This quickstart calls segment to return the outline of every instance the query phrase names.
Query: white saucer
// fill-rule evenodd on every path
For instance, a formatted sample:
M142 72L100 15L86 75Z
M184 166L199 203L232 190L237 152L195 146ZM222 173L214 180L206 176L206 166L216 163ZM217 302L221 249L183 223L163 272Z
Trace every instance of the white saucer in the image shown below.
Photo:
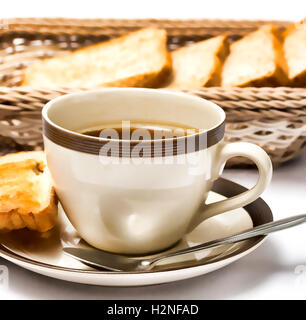
M88 246L78 235L67 219L60 207L59 221L56 227L52 230L43 234L27 230L14 231L0 236L0 256L24 268L44 275L63 280L87 284L111 286L136 286L158 284L191 278L208 273L221 268L239 259L254 250L264 241L265 237L259 237L234 244L170 259L161 263L149 272L116 272L93 269L63 254L62 250L63 246ZM259 199L244 209L237 209L209 219L205 221L173 248L167 251L173 251L197 244L233 234L251 227L272 221L273 217L270 209L262 199ZM214 185L214 192L210 192L208 202L214 202L245 191L244 187L224 179L219 179Z

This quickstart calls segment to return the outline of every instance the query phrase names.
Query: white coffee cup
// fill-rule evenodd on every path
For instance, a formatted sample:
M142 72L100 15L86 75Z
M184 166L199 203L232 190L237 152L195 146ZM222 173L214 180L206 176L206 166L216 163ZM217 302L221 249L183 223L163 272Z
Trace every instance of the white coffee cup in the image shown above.
M223 139L224 133L225 113L219 106L202 98L178 92L162 90L134 88L102 88L96 90L74 93L59 97L47 103L42 112L45 150L49 167L59 199L69 219L82 238L94 247L113 252L129 254L144 254L163 250L174 244L205 219L230 210L244 206L257 199L271 180L272 172L272 164L266 152L256 145L244 142L224 143ZM126 141L94 137L78 133L81 128L88 128L106 122L117 122L122 120L137 121L173 122L200 129L199 132L167 141ZM227 160L236 156L247 157L255 163L259 171L258 181L253 188L239 195L219 202L206 205L205 201L214 181L220 176ZM106 146L115 149L111 154L104 150ZM138 152L142 143L142 154Z

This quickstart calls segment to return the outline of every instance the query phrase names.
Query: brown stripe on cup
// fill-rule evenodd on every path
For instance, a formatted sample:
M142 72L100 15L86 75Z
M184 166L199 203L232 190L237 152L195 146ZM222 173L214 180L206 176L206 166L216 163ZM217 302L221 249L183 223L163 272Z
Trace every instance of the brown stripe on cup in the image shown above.
M210 130L201 132L194 134L181 137L175 137L171 139L159 140L142 140L138 141L120 140L102 138L89 136L71 131L65 130L57 126L55 126L47 120L43 118L43 135L56 144L69 149L85 153L103 156L120 157L142 157L147 158L172 156L194 152L209 148L224 138L225 123L224 121L218 126Z

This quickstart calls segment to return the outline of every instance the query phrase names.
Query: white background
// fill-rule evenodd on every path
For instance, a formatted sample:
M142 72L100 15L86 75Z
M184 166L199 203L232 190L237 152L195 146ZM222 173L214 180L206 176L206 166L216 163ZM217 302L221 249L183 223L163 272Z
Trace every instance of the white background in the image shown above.
M169 284L148 287L132 288L120 288L100 287L70 283L45 277L20 268L0 258L0 265L8 266L9 276L9 288L0 285L0 298L5 299L189 299L306 299L306 272L299 274L295 272L297 266L303 265L306 271L306 224L270 236L266 242L254 252L235 263L213 273L201 277ZM43 1L11 0L1 2L1 17L37 17L120 18L204 18L300 20L306 16L306 2L302 0L252 1L215 1L194 0L176 1L162 0L144 1L126 0L96 1L92 0L80 1ZM271 184L262 196L271 207L274 214L275 219L306 212L306 152L301 157L276 169ZM247 187L251 187L256 181L257 174L255 170L226 170L224 177L231 179L242 184Z

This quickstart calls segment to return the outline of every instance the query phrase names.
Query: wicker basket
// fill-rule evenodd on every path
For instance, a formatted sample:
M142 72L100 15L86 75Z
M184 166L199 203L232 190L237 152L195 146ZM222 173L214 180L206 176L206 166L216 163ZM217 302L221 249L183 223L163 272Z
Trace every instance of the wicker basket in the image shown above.
M72 89L59 88L55 90L39 89L18 87L24 67L34 60L55 55L64 50L69 50L109 39L141 27L150 26L156 26L166 28L168 32L168 46L170 50L226 32L231 42L268 21L183 20L110 20L92 19L88 20L70 19L53 19L49 18L39 19L18 19L6 20L0 32L0 129L2 152L33 148L42 148L41 125L41 108L46 102L55 97L73 91ZM278 165L299 155L306 147L306 89L285 87L271 88L226 88L215 87L184 91L210 100L221 106L227 114L226 141L251 141L261 146L269 153L274 165ZM249 164L246 159L236 158L231 160L230 165L242 165ZM280 29L285 28L290 22L273 21Z

